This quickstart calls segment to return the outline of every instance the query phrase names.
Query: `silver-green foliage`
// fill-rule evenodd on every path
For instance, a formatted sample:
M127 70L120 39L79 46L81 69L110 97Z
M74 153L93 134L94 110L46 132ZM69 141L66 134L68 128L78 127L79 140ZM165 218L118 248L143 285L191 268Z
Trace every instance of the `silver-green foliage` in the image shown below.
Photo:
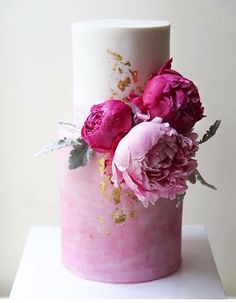
M210 126L209 130L207 130L205 134L204 134L202 138L199 142L199 144L204 143L210 139L210 138L214 136L216 132L220 125L221 121L222 120L216 120L214 124Z
M69 169L76 169L76 168L85 166L89 160L93 153L93 151L86 142L82 139L78 139L78 144L73 146L73 148L70 153L69 162Z

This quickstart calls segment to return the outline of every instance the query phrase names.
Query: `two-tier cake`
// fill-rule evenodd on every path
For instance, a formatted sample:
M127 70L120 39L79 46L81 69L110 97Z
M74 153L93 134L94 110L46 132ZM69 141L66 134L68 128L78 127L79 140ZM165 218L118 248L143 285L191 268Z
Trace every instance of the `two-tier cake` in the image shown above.
M213 189L217 189L204 180L199 171L195 155L201 144L209 140L216 132L220 124L220 119L216 121L199 140L193 125L204 117L204 111L198 90L194 83L172 68L172 61L169 57L170 23L164 21L142 20L100 20L74 23L72 27L74 84L74 123L60 122L59 134L58 138L41 149L38 154L60 149L59 156L59 177L61 202L62 262L67 269L81 277L88 279L118 283L130 283L147 281L157 279L172 273L177 270L181 263L181 244L182 204L189 182L193 184L198 182Z
M159 199L158 203L145 208L136 196L128 189L116 188L109 179L101 174L104 167L103 153L95 153L86 166L73 170L69 170L68 163L70 148L60 152L61 223L62 233L62 255L63 263L68 269L84 278L112 282L122 282L131 283L156 279L174 272L179 266L181 262L181 227L182 207L177 208L174 201L167 199ZM149 77L156 72L169 58L170 25L167 21L137 20L101 20L95 21L74 23L72 27L74 84L74 122L78 127L82 127L91 107L96 104L109 99L124 100L132 92L142 92L145 84Z

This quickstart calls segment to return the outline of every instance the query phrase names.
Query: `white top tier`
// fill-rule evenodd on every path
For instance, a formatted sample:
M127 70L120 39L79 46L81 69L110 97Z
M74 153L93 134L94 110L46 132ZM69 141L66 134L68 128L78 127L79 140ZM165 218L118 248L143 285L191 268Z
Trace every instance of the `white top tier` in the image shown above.
M79 116L84 120L91 106L111 98L120 99L126 96L135 88L142 88L150 75L158 70L169 58L169 47L170 25L167 21L145 20L125 20L115 19L113 20L98 20L81 22L77 22L72 25L73 59L74 87L74 100L75 122L80 123L77 118ZM137 81L133 81L133 77L137 70L138 74ZM118 85L119 81L124 81L122 85ZM127 78L131 79L127 84Z
M168 21L160 20L148 20L128 19L103 19L99 20L83 21L73 23L72 27L90 27L95 28L93 27L106 28L123 28L127 29L142 28L149 28L164 27L168 26L169 27L170 25Z

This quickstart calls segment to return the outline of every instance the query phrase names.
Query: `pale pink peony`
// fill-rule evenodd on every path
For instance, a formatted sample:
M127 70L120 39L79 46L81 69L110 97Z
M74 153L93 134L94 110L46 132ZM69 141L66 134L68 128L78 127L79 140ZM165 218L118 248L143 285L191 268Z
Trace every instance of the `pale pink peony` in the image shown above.
M197 145L193 140L178 133L166 123L161 123L161 119L156 118L149 122L143 122L133 127L130 131L119 143L115 152L112 165L112 180L116 186L120 185L130 188L143 204L146 208L149 202L153 204L160 198L166 198L175 199L177 195L183 194L187 188L186 181L189 175L194 171L197 166L197 162L193 158L197 149Z
M203 109L197 87L195 86L193 82L185 78L177 72L171 69L171 65L172 59L170 59L159 71L156 75L153 75L151 79L146 84L142 98L134 98L130 101L136 102L140 109L142 107L147 109L150 114L151 118L158 117L162 117L163 122L167 122L180 133L185 133L191 130L195 123L203 118Z
M93 106L90 111L90 114L85 122L81 132L81 135L85 142L93 149L98 152L105 153L113 152L121 138L131 129L132 125L132 112L131 108L120 100L108 100L104 102Z

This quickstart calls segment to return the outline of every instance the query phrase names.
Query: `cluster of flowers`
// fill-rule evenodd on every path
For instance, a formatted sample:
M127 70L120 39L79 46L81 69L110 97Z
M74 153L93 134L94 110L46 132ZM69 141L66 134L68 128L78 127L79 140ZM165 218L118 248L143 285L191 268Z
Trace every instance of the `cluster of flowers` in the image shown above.
M125 103L121 100L108 100L91 108L91 112L84 124L81 133L83 140L96 152L106 154L105 171L111 178L115 186L129 187L146 207L149 202L153 204L160 198L167 198L174 199L179 195L184 194L187 188L186 182L191 173L196 169L197 163L194 157L198 147L196 139L197 135L192 132L194 124L204 117L203 110L197 87L190 81L177 72L171 69L171 58L158 72L150 77L145 86L143 94L138 96L133 93L128 97L129 102Z

